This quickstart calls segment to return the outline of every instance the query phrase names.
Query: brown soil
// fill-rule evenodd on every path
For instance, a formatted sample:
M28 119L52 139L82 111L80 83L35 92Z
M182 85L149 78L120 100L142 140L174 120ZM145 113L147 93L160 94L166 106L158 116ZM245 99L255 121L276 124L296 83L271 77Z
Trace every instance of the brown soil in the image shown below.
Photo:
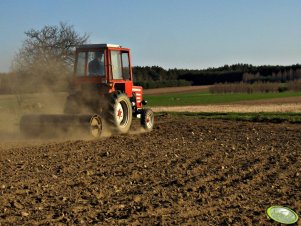
M113 136L95 140L44 141L23 141L23 143L3 141L0 147L0 225L33 225L37 224L48 225L80 224L84 225L97 224L114 225L118 224L149 225L171 225L175 224L198 225L276 225L267 219L265 211L270 205L282 205L290 207L301 214L301 124L282 124L239 122L215 120L202 120L191 117L177 117L166 115L157 117L155 129L150 133L135 133L125 136Z
M151 109L155 112L233 112L244 113L251 112L255 113L262 112L291 112L300 113L301 111L301 103L291 104L249 104L249 105L245 103L243 104L228 104L208 105L204 105L182 106L170 106L154 107Z
M295 97L291 97L279 98L269 99L257 100L245 101L235 102L238 104L252 105L271 104L281 105L284 104L300 104L301 102L301 96L297 96Z

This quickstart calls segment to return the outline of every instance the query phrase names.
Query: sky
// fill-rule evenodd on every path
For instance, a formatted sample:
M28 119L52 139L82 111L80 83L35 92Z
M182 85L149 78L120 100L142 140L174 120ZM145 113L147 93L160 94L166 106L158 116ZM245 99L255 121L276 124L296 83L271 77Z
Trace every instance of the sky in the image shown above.
M58 25L63 22L74 26L75 31L81 34L86 33L90 35L89 43L107 43L118 44L131 49L133 66L160 66L166 69L174 68L191 69L202 69L221 66L227 64L246 63L256 65L288 65L301 63L301 0L180 0L85 0L0 0L0 72L8 72L14 57L22 45L26 37L24 32L33 29L41 29L46 25Z

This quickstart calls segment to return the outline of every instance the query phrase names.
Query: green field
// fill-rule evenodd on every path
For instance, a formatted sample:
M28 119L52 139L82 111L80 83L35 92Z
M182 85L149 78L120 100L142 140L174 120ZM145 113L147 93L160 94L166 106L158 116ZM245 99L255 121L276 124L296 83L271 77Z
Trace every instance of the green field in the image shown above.
M46 113L50 114L55 113L62 113L65 100L67 94L63 93L49 94L46 93L42 94L27 94L22 96L14 95L0 95L0 128L7 130L7 125L10 124L17 125L21 116L27 113ZM240 101L269 99L301 96L301 92L266 93L240 94L212 94L208 92L194 92L192 93L181 93L154 95L145 96L144 99L148 100L148 106L173 106L206 105L210 105L236 102ZM187 113L170 113L168 114L180 115L188 115L193 117L218 119L233 120L264 121L282 122L285 121L297 123L301 123L301 114L295 113L218 113L214 112L210 113Z
M250 94L242 93L213 94L206 92L194 92L192 93L181 93L158 95L145 95L144 99L148 101L149 106L181 106L198 105L217 104L237 102L240 101L255 100L272 99L277 98L292 97L301 96L301 92L294 92L272 93L254 93Z
M189 93L181 93L150 95L145 95L144 97L148 102L148 106L179 106L202 105L208 105L221 104L232 103L240 101L257 100L291 97L301 96L301 92L294 92L272 93L254 93L250 94L242 93L213 94L207 92L193 92ZM28 108L34 107L34 105L38 103L42 105L44 110L50 111L48 109L59 108L63 108L63 107L67 93L63 93L49 94L45 93L43 94L27 94L22 96L12 95L0 95L0 111L12 112L17 110L18 111L20 107L24 110Z
M148 106L181 106L217 104L232 103L240 101L257 100L291 97L301 96L301 92L294 92L272 93L251 93L253 94L242 93L213 94L208 92L192 92L190 93L176 93L168 94L148 95L144 95L144 99L148 101ZM45 106L52 105L63 105L67 94L63 93L49 94L45 93L43 94L26 94L21 97L21 104L27 106L36 103L40 103ZM20 103L18 103L18 95L0 95L0 110L11 110L17 108Z
M177 93L169 94L147 95L143 96L148 102L148 106L154 107L155 106L179 106L202 105L208 105L221 104L232 103L240 101L257 100L291 97L301 96L301 92L294 92L272 93L251 93L253 94L239 93L214 94L207 92L194 92L190 93ZM21 103L23 107L28 107L33 104L40 103L47 109L55 107L63 107L65 99L67 94L63 93L49 94L46 93L42 94L26 94L22 96L12 95L0 95L0 111L16 111Z
M285 112L271 112L249 113L234 113L230 112L226 113L214 112L207 113L203 112L170 112L168 113L157 113L157 115L161 115L168 114L173 115L179 117L187 116L200 118L201 119L220 119L227 120L242 121L263 122L268 122L279 123L284 122L297 123L301 123L301 113Z

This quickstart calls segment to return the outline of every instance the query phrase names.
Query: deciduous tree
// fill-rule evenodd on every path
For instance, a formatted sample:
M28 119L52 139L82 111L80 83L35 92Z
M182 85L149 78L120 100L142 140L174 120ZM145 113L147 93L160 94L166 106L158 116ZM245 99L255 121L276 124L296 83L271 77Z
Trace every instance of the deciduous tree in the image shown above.
M25 32L27 38L25 40L22 47L16 55L12 65L13 70L24 77L27 83L31 81L42 83L50 87L58 87L58 84L62 84L70 74L72 70L74 61L74 47L86 43L90 35L84 34L82 35L75 31L74 26L62 22L57 26L53 26L45 25L41 30L33 29Z

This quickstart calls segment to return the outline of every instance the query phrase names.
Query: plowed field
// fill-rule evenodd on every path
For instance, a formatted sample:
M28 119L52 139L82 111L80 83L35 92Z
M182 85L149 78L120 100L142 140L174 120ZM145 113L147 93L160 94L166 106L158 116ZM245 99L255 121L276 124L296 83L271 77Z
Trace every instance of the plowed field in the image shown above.
M275 225L267 219L265 212L270 205L286 205L301 214L301 124L286 124L258 123L215 120L201 120L193 117L165 116L157 116L155 129L150 133L132 133L126 136L112 136L94 140L73 139L57 141L52 140L44 141L2 141L0 148L0 225L55 225L74 224L89 225L93 224L108 225L124 224L141 225L170 225L174 224L199 225Z

